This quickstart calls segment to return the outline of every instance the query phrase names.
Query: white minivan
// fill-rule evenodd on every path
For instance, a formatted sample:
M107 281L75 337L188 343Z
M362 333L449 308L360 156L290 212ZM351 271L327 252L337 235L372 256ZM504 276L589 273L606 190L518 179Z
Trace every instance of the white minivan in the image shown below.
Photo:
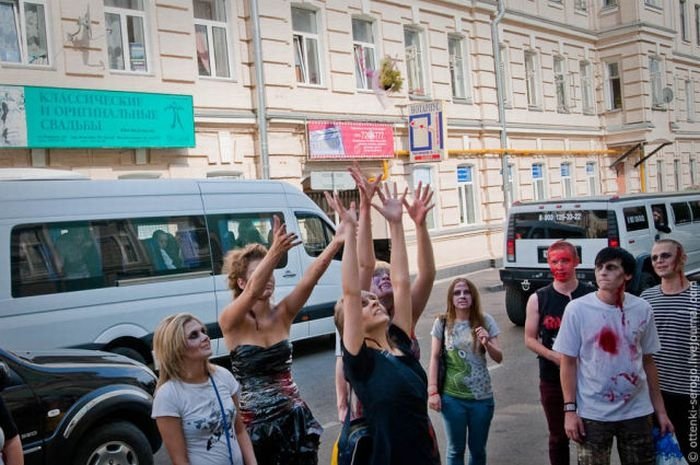
M683 244L688 256L686 274L700 273L700 192L695 192L664 193L605 196L515 203L509 211L505 229L504 258L500 276L505 288L507 314L513 323L523 326L525 319L525 306L530 294L552 281L546 258L546 250L555 240L565 239L576 246L582 264L577 269L578 279L595 284L594 260L597 253L606 246L623 247L635 256L637 263L636 272L628 290L636 294L655 284L657 280L650 262L650 251L655 240L666 237L677 240Z
M218 314L233 298L222 270L223 256L229 251L253 242L269 245L274 214L280 216L290 232L296 232L304 243L290 250L275 272L277 300L291 291L311 263L331 241L335 230L329 218L303 193L285 182L225 180L6 180L0 172L0 319L0 340L6 349L25 350L73 347L108 350L150 363L153 330L165 316L178 312L191 312L205 322L212 336L215 357L227 355L217 322ZM333 307L340 294L340 261L333 260L293 325L291 338L295 340L334 333Z

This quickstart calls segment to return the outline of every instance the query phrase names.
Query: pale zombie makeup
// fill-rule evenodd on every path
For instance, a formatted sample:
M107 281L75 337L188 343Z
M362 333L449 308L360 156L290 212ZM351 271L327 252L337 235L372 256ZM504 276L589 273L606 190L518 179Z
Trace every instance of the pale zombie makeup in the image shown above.
M187 351L188 355L195 355L197 354L208 357L211 353L211 342L206 329L200 322L193 320L186 322L184 328Z
M453 287L452 298L453 304L456 309L465 311L470 309L473 302L469 287L466 282L459 282Z
M569 250L563 249L557 249L559 250L554 250L548 253L548 263L553 276L556 281L564 282L568 281L575 276L575 268L577 264L576 258Z
M372 283L373 291L380 297L388 294L392 292L392 286L389 272L382 270L375 273L372 278Z

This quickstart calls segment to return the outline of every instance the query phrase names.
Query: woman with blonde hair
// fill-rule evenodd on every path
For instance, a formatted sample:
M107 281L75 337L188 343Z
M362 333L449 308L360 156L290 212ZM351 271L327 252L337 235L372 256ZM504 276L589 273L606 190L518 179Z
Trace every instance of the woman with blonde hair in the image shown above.
M470 454L469 465L486 465L486 445L489 430L494 411L494 403L490 377L487 367L486 354L497 363L502 363L503 355L498 342L499 329L493 317L482 312L479 293L474 283L465 278L455 278L448 288L446 313L437 318L433 326L428 389L430 409L442 412L448 441L447 465L463 465L467 442ZM441 392L438 388L438 367L443 349L445 353L443 360L446 365L446 373Z
M212 352L210 339L202 322L193 315L185 312L165 318L155 331L153 346L159 370L158 386L154 397L152 417L156 419L156 423L173 465L257 465L250 439L238 411L240 385L230 372L209 362Z

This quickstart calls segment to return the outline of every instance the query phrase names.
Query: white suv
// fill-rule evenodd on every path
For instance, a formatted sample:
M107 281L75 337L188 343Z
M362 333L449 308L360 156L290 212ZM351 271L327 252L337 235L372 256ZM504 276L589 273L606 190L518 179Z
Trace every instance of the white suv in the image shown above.
M667 236L683 243L688 255L686 274L700 273L700 192L685 192L664 194L644 194L564 199L548 201L517 203L512 206L507 219L504 249L504 268L499 271L506 293L506 310L511 321L517 325L523 325L525 320L525 307L529 295L553 280L546 259L546 250L555 240L564 239L576 245L582 263L577 269L577 278L594 284L594 260L597 253L606 246L623 247L635 256L637 263L636 275L629 285L629 292L638 293L657 282L649 258L650 251L654 241Z

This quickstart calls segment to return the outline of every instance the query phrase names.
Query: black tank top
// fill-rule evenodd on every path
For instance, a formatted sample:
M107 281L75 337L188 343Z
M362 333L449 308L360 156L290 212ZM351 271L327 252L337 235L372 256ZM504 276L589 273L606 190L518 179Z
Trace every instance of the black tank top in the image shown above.
M566 306L571 300L568 295L561 294L554 289L553 283L537 290L539 318L538 332L541 343L548 349L552 349L553 344L561 325L561 320ZM542 356L538 356L540 371L540 378L547 381L559 382L559 367L555 364ZM595 287L586 283L579 282L578 286L572 293L572 299L583 296L591 292L595 291Z

